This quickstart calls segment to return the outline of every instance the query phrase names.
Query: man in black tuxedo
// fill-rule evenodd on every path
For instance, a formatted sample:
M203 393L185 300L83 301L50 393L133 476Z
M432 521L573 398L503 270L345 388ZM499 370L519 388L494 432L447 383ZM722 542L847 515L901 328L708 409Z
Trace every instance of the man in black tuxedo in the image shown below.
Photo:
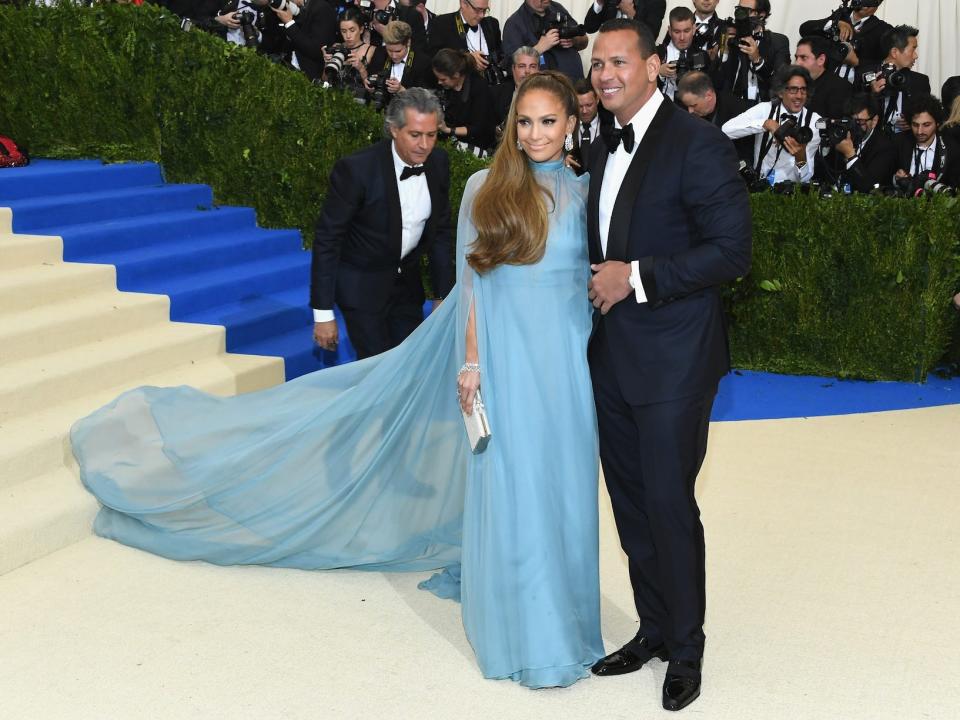
M384 28L383 35L385 57L383 67L372 67L368 70L372 74L388 74L389 78L386 82L386 91L393 97L407 89L415 87L428 88L436 87L429 56L425 51L416 49L412 43L412 30L409 24L403 21L392 21Z
M637 636L621 649L600 660L592 670L600 676L633 672L654 656L669 662L661 696L665 709L680 710L699 696L705 604L704 536L693 488L705 454L710 414L719 379L730 369L719 285L747 274L751 260L751 214L746 188L738 174L734 147L716 127L682 111L656 90L659 61L649 29L629 20L613 20L602 26L591 55L592 83L615 120L607 154L592 154L587 219L592 278L588 295L598 311L589 356L598 416L601 460L623 549L628 556L631 582L641 625Z
M844 114L856 123L855 133L850 133L824 156L818 158L815 171L815 178L822 183L842 187L848 183L852 191L867 193L878 187L890 187L897 164L897 151L888 134L879 129L879 103L867 93L857 93L847 103Z
M742 114L750 107L750 103L724 91L716 91L709 76L703 72L689 72L678 83L677 97L680 105L689 112L702 118L719 128L729 120ZM743 161L749 166L753 166L754 140L750 137L744 137L733 141L739 159Z
M437 16L432 25L429 37L430 43L430 54L435 55L439 50L447 48L471 52L482 75L485 73L491 61L502 67L503 63L502 38L498 20L489 15L489 0L460 0L460 9L452 13Z
M909 133L910 127L904 111L912 98L931 94L929 76L911 70L918 58L918 29L902 24L890 30L882 37L881 48L884 58L880 66L863 66L861 77L870 90L881 102L881 127L892 134ZM896 72L903 76L902 85L898 88L887 82L888 72Z
M804 37L798 42L795 57L795 64L807 69L810 74L812 82L809 91L810 98L807 103L808 108L825 118L837 119L843 116L845 106L853 93L853 86L829 70L829 41L821 37Z
M337 324L333 317L334 302L340 308L352 343L360 359L386 351L402 342L422 321L425 296L420 273L421 258L428 253L434 294L442 299L453 285L449 192L449 161L446 152L435 147L442 111L433 93L417 87L397 96L386 111L385 126L392 137L339 160L332 170L324 209L318 223L313 246L311 300L315 318L314 340L324 349L335 349L338 341Z
M287 38L294 51L297 65L311 80L321 77L324 67L323 47L331 46L336 41L338 25L336 10L325 0L307 0L298 14L294 16L288 2L280 8L272 8L284 30Z
M727 57L721 67L722 88L754 104L771 99L771 82L778 68L790 64L789 39L784 35L767 30L766 23L771 13L770 0L739 0L738 6L748 9L753 27L753 34L739 39L731 36ZM734 27L727 31L733 35Z
M872 0L872 2L861 2L859 7L851 9L842 8L827 18L808 21L801 24L799 32L801 37L820 36L831 39L838 37L840 42L845 43L845 53L836 53L837 59L843 61L833 66L834 72L844 80L853 83L856 78L856 71L859 66L874 66L881 62L885 54L881 49L881 37L893 27L875 15L883 0Z
M575 169L578 174L583 174L589 166L591 153L596 152L606 153L606 146L601 136L601 119L599 113L598 96L589 80L584 79L576 82L574 86L578 98L579 110L579 117L573 139L574 145L573 156L578 165Z
M585 17L583 24L588 33L596 33L602 24L608 20L620 18L631 19L646 25L654 36L659 33L666 10L666 0L594 0Z
M939 100L929 95L914 97L907 106L906 115L911 128L910 133L903 133L896 138L897 155L898 161L895 176L899 178L922 176L930 176L939 178L941 182L955 188L960 187L960 149L956 148L947 138L939 133L939 129L947 117Z

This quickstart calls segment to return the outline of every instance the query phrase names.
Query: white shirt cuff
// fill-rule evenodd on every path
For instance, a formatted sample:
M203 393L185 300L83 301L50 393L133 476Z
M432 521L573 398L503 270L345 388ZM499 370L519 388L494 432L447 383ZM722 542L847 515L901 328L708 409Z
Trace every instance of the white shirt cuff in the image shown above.
M284 28L288 29L294 25L295 21L294 20L290 20L284 24Z
M314 323L328 322L333 321L335 318L333 310L313 309Z
M599 15L602 11L603 7L603 4L598 2L594 2L593 5L593 9L595 13Z
M629 264L631 265L630 284L634 289L636 301L638 304L647 303L647 298L643 285L639 269L639 261L633 261Z

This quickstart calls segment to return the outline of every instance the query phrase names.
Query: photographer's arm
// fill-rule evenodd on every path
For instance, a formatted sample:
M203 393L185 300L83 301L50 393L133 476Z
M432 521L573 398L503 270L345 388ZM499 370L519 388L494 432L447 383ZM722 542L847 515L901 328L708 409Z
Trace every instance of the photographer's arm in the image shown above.
M286 34L298 56L308 57L318 62L323 62L323 47L335 44L337 22L335 10L328 3L317 3L308 9L300 13L296 19L291 18L284 26Z

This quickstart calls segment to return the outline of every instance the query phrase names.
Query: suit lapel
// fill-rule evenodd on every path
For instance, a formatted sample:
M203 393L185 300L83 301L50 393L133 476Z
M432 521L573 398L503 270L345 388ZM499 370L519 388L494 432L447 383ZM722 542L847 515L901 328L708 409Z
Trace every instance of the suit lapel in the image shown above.
M388 209L388 227L390 248L399 261L402 250L402 218L397 176L395 172L392 149L392 143L389 139L383 142L383 152L381 153L382 173L384 180L386 197Z
M608 236L606 259L626 261L630 232L630 221L637 196L641 188L651 160L659 144L670 117L676 111L674 104L665 99L660 106L637 149L618 192L613 209Z
M595 143L597 151L589 153L590 160L589 165L590 177L587 206L589 254L592 263L599 263L603 261L602 249L599 232L599 198L608 155L606 145L602 141Z

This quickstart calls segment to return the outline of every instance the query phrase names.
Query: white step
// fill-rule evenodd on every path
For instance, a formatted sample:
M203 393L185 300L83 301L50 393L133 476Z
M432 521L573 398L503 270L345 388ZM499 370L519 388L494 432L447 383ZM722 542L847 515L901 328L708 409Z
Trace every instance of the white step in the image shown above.
M12 232L12 210L7 207L0 207L0 233L8 234Z
M14 313L0 311L0 366L32 357L59 352L84 344L102 340L169 320L169 300L167 296L106 290Z
M284 382L284 364L281 358L234 354L220 354L150 375L140 375L122 384L118 384L10 421L0 423L0 489L65 466L75 465L69 444L68 433L74 422L106 404L123 392L137 386L148 385L161 387L189 385L209 393L226 396L255 391Z
M54 236L49 236L14 234L0 231L0 270L29 266L44 263L56 263L61 261L63 246L61 238Z
M167 369L206 358L225 350L225 332L222 327L176 323L159 323L137 331L74 347L60 352L19 361L0 366L0 424L24 415L77 397Z
M111 265L65 263L59 262L54 263L0 270L0 311L7 312L30 309L39 305L77 297L92 292L116 288L115 268Z

